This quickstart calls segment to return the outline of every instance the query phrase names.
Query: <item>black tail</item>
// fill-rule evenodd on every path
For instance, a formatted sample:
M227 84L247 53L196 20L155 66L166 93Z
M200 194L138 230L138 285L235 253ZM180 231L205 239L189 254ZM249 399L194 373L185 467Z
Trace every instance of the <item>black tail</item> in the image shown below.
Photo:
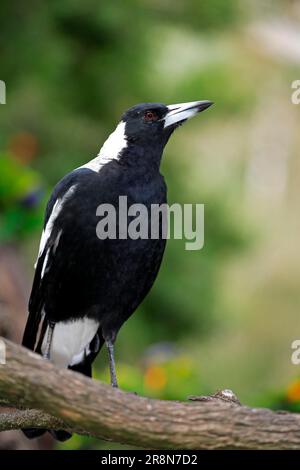
M36 428L29 428L27 429L22 429L22 431L27 438L32 439L37 438L43 435L48 431L52 436L55 439L59 441L63 442L71 438L72 434L64 430L56 430L58 431L44 429Z
M99 330L90 344L90 354L84 358L82 362L73 366L68 366L69 369L80 373L88 377L92 377L92 364L94 360L104 343L104 339L103 338L100 330ZM63 430L51 430L36 428L30 428L26 429L21 429L27 438L31 439L39 437L48 432L52 435L53 438L61 442L63 442L71 438L72 434L67 431ZM39 345L35 351L40 353Z
M36 438L42 436L46 431L46 429L33 428L30 428L26 429L22 429L22 431L27 438L30 439Z

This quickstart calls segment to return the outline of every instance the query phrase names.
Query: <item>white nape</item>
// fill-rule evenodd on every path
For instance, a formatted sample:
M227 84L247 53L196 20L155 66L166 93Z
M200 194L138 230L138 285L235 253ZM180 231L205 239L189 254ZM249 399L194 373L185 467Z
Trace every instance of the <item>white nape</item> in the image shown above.
M105 142L99 152L96 158L81 166L76 169L87 168L97 172L107 163L113 160L118 160L120 155L121 151L127 147L127 138L125 133L125 129L126 123L122 120L118 125L113 133L109 135L108 139Z
M55 324L52 339L50 351L50 361L60 367L65 368L71 365L78 364L84 358L84 354L89 352L89 345L96 334L99 327L99 323L92 319L86 318L65 322L59 322ZM44 355L46 348L46 344L49 328L48 326L44 336L41 350Z
M52 211L45 227L42 233L41 239L40 242L38 258L41 256L45 248L47 241L49 238L51 234L53 227L54 223L62 209L66 201L71 197L75 190L77 185L72 185L61 199L57 199L53 207ZM35 266L36 268L36 263Z

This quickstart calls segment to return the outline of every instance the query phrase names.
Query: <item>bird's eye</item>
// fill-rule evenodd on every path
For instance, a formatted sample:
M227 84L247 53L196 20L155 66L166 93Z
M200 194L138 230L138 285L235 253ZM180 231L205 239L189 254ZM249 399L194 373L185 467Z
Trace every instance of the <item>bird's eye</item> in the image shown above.
M149 122L156 121L158 119L158 115L153 111L146 111L144 115L144 117L145 121Z

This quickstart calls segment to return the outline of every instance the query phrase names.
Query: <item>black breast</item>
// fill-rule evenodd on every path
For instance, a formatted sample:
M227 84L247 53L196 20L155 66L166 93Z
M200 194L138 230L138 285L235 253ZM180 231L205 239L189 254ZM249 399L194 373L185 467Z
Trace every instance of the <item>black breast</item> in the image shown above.
M114 161L101 169L99 174L86 170L79 179L74 196L67 202L56 223L61 226L62 232L46 290L46 299L48 307L48 315L57 320L76 318L87 315L98 319L107 335L115 335L122 324L134 311L151 288L159 270L165 247L165 240L161 238L157 239L110 239L100 240L95 231L100 218L96 215L97 207L101 204L110 204L116 208L117 234L119 227L119 196L126 196L128 207L134 204L144 204L148 211L150 232L151 204L161 204L166 202L166 187L163 178L158 171L147 173L121 167ZM128 217L128 224L132 221L134 217Z

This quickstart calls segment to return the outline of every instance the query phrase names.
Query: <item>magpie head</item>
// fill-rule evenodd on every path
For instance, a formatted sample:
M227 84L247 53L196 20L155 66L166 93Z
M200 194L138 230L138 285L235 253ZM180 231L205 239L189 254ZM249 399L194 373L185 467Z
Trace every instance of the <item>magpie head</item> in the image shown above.
M97 168L99 157L101 165L112 160L118 160L120 164L132 166L137 165L139 168L146 165L157 168L159 166L163 150L173 131L184 122L194 116L203 111L213 104L211 101L196 101L168 106L160 103L146 103L137 105L131 108L124 113L120 122L115 130L107 139L101 149L95 162L88 165Z
M122 120L125 124L125 130L126 138L129 143L135 143L142 146L151 145L164 147L173 131L184 122L189 119L208 108L213 104L211 101L197 101L193 102L183 103L168 106L160 103L147 103L135 105L123 114Z

